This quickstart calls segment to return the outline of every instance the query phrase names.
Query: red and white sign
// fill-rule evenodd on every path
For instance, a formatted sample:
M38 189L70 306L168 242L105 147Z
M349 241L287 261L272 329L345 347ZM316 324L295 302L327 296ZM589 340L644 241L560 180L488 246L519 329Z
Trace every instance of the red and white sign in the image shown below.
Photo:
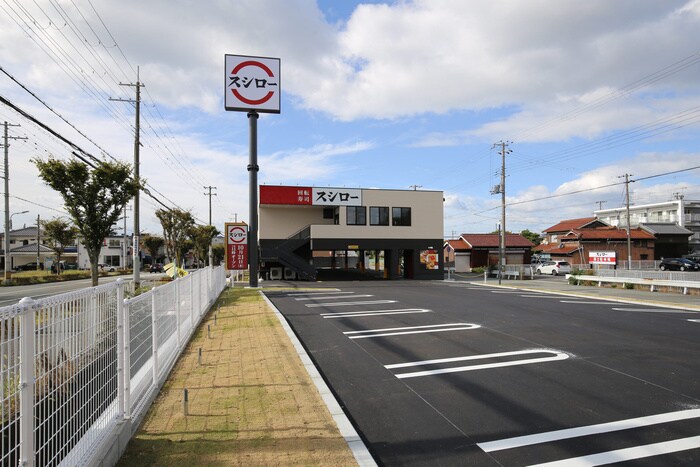
M269 113L280 113L280 97L281 93L280 74L280 58L259 57L232 55L226 54L225 59L225 111L253 111Z
M589 252L589 264L599 264L616 265L616 252Z
M362 206L362 189L342 188L308 187L276 186L261 185L260 188L260 205L297 205L350 206Z
M248 265L248 228L246 223L225 223L226 241L226 267L230 270L240 270L247 269Z

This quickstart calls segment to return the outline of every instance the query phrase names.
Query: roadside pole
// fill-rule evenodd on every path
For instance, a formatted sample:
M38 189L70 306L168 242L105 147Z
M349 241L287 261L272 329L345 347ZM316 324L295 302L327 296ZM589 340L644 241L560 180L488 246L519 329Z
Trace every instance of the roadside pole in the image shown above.
M249 276L249 287L258 287L259 261L258 232L258 177L259 167L257 163L257 123L260 113L280 113L280 97L281 93L280 74L280 59L276 58L233 55L226 54L224 58L225 64L225 97L224 102L226 111L246 111L249 122L249 163L247 167L249 174L249 225L247 241L250 278Z

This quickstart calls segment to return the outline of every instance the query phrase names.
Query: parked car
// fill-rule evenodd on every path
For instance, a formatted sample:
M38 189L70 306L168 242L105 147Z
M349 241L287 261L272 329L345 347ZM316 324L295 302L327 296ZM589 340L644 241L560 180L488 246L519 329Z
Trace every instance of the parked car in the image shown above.
M37 263L35 262L32 262L17 266L15 268L16 271L33 271L37 270ZM39 268L43 270L43 266L41 263Z
M103 263L98 263L98 269L101 271L112 272L116 271L116 268L114 266L105 264Z
M151 265L150 270L151 273L160 273L164 272L164 265L161 263L155 263Z
M537 274L549 274L553 275L566 274L571 273L571 265L566 261L547 261L538 265L536 271Z
M659 269L663 271L667 270L690 271L696 271L700 270L700 265L690 260L683 258L663 258L660 264Z

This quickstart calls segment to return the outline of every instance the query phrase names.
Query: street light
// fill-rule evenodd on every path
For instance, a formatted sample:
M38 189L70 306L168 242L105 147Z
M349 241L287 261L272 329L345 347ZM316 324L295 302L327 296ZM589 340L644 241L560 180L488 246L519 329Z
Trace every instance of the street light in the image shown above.
M10 216L9 225L10 231L12 228L12 216L13 216L17 214L24 214L30 212L27 210L24 211L12 213Z

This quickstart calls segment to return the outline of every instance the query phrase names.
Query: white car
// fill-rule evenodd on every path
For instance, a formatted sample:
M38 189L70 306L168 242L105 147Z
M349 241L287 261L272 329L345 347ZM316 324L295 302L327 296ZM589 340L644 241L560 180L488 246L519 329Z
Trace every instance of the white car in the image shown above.
M536 271L537 274L550 274L552 275L567 274L571 273L571 266L568 262L564 261L547 261L538 265Z
M117 269L113 266L102 263L99 263L98 265L98 269L101 271L113 272Z

